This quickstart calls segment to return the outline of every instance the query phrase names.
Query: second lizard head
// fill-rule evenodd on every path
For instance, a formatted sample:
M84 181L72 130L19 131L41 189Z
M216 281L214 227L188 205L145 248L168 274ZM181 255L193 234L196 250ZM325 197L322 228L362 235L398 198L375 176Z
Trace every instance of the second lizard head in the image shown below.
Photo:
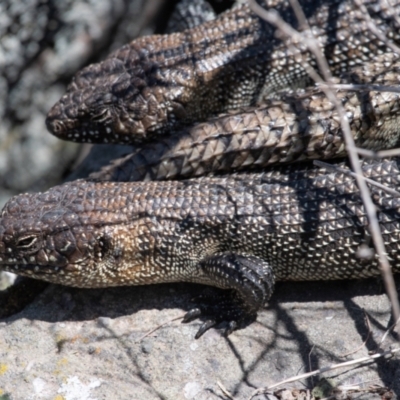
M192 71L190 67L176 68L171 73L167 60L163 63L154 59L157 53L157 45L162 46L155 39L156 35L151 42L147 37L139 39L119 49L102 62L90 65L76 74L63 97L55 104L48 114L46 124L49 131L61 139L81 142L104 143L138 143L146 139L154 133L164 132L179 120L185 120L186 114L184 106L188 85L191 81ZM160 41L166 40L159 36Z

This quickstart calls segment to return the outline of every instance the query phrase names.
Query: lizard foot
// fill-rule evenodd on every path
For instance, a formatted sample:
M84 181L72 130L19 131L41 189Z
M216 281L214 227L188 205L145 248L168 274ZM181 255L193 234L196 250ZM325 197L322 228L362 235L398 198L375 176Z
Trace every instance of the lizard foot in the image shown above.
M195 336L196 339L200 338L206 331L213 327L222 323L227 324L223 334L227 336L240 326L247 322L251 322L255 320L257 314L249 312L243 301L235 290L219 291L215 291L206 289L204 293L192 300L198 305L186 313L182 322L189 322L201 317L206 317Z
M195 337L197 339L209 329L214 326L226 321L228 325L225 331L225 335L229 334L239 326L248 321L254 321L258 311L266 302L272 294L274 278L271 268L265 261L253 256L245 256L231 253L209 257L199 264L199 270L201 274L199 281L203 283L209 283L227 290L218 293L207 291L195 300L201 305L189 311L185 316L183 321L188 322L200 316L207 316L206 320L201 326Z

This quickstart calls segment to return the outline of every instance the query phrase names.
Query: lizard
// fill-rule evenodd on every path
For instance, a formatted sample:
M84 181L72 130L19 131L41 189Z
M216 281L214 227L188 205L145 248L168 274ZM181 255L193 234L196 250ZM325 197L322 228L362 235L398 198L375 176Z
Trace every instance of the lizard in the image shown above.
M307 163L276 166L258 173L239 173L217 177L206 177L175 181L137 182L98 182L78 180L56 186L43 193L21 194L10 199L1 212L0 223L0 269L59 284L88 288L184 281L212 285L226 290L218 301L212 297L187 313L185 321L202 315L208 316L195 337L201 336L209 327L226 320L228 333L240 325L245 318L254 318L257 312L270 298L276 280L317 280L363 278L380 274L377 255L366 258L358 256L358 248L370 241L367 216L354 178L342 171L330 172ZM386 247L394 272L400 272L400 197L371 185L372 198L379 210L378 217ZM363 161L364 176L396 190L400 189L400 157L391 160ZM347 163L335 163L344 168Z
M94 143L143 143L180 126L205 120L222 112L258 104L281 89L303 87L311 82L303 64L315 67L316 63L305 43L292 43L290 39L282 39L276 36L276 29L253 12L248 5L244 4L222 14L215 19L189 29L166 35L153 35L139 38L115 51L102 61L88 66L76 74L64 95L49 112L46 121L49 131L61 139ZM389 7L382 2L363 0L363 8L358 7L353 0L300 0L303 10L334 75L338 76L352 67L359 66L390 49L370 31L365 14L365 9L379 30L393 43L400 43L400 27L397 17L400 13L400 1L392 1ZM300 26L289 3L281 0L263 0L263 6L277 10L285 21L302 31L306 28Z
M156 141L144 144L125 157L115 160L100 171L92 174L90 178L98 180L126 181L178 179L213 173L219 173L265 167L277 163L285 163L310 159L327 159L347 156L340 119L336 107L319 88L311 88L302 92L284 95L279 99L266 101L258 107L239 109L177 131L173 130ZM400 113L399 103L400 93L370 90L378 85L395 87L399 85L400 69L399 56L394 53L386 53L363 65L352 69L337 81L342 84L356 84L353 90L336 89L336 96L346 113L356 145L361 148L377 151L397 147L400 143L399 137ZM360 91L358 84L368 84L371 88L367 91Z
M223 319L230 321L228 330L232 330L236 325L236 320L240 321L244 315L250 314L254 315L261 306L269 297L272 291L273 284L275 277L275 273L269 265L265 265L265 260L260 260L256 255L240 254L214 254L215 257L209 260L199 260L199 266L206 262L206 268L209 267L215 272L215 265L221 262L225 267L221 273L224 275L227 267L229 272L229 266L235 270L239 270L242 274L241 285L232 286L234 282L221 282L218 276L207 276L202 282L202 278L198 279L191 277L188 278L193 281L212 284L217 286L219 285L225 288L231 288L236 289L237 293L234 298L224 302L224 307L226 311ZM44 247L40 248L36 255L36 259L32 256L34 260L30 261L35 264L28 263L26 267L18 264L18 260L21 260L22 264L29 261L25 258L14 257L9 253L13 253L13 244L8 247L6 245L11 237L11 243L15 239L19 242L14 244L18 247L20 245L27 248L21 252L28 251L24 254L29 254L32 249L31 245L35 248L35 243L44 245L40 234L35 237L29 235L21 239L5 234L2 246L9 257L2 257L1 263L5 260L4 269L10 270L11 269L19 274L43 278L55 282L60 282L64 284L69 284L69 272L67 274L63 269L60 271L58 266L53 264L53 269L56 274L56 278L49 278L48 270L43 263L51 263L46 265L48 266L59 261L63 263L62 257L58 258L53 254L47 255L47 252L55 250L66 251L71 250L71 243L73 244L74 238L69 242L64 242L65 246L63 247L57 247L57 244L50 237L48 242L47 240ZM65 185L65 198L68 198L67 193L74 194L74 184L78 185L82 183L83 187L82 191L85 191L85 185L98 185L99 192L105 194L107 187L104 182L100 183L82 181ZM212 307L212 318L205 323L200 329L198 336L221 319ZM28 227L32 228L34 225L43 227L40 222L33 217L28 215L26 221L28 221ZM350 268L348 276L340 276L333 274L331 278L350 277L359 277L364 276L362 272L361 275ZM256 175L243 175L242 178L244 182L255 181L257 187L257 179ZM8 204L4 209L2 215L2 220L8 221L7 210L14 208ZM119 183L112 182L114 194L123 189ZM242 303L243 309L239 311L235 310L232 311L232 304L236 305L237 302ZM231 184L235 177L225 177L226 181L220 182L220 185ZM201 185L198 191L199 194L207 191L205 187L201 186L205 183L201 179L201 182L194 182ZM73 259L78 263L84 261L84 257L79 259L80 248L73 254L79 258ZM79 199L72 201L75 202L80 210L86 207L87 203L83 202L79 205ZM192 317L198 315L199 310L195 310L188 313L187 319ZM103 209L102 217L105 217L113 213L113 210L109 210ZM248 283L246 279L250 279L252 285L254 285L251 290L247 285L247 290L242 283ZM91 253L96 249L89 247L85 249L90 251L86 254L87 258L92 258ZM58 210L55 210L55 214L45 212L45 214L51 218L55 217L57 219ZM313 276L312 273L309 279L317 279L322 276L317 273ZM100 225L107 225L107 219L99 220ZM55 232L56 242L59 238L62 242L61 236L66 237L63 235L56 235L60 232ZM124 238L123 231L121 236L114 235L117 241ZM105 284L106 286L113 285L112 280L108 279ZM187 186L185 186L185 190L181 190L182 195L179 199L184 198L185 192ZM124 277L122 281L117 279L117 285L124 284ZM80 275L73 272L71 280L73 281L75 277ZM148 283L156 283L161 281L156 278ZM21 248L14 250L16 254L20 255ZM371 270L377 272L376 260L374 266ZM90 287L95 287L96 283L89 282ZM49 193L50 197L53 197L54 193L50 189ZM98 272L101 276L104 271L100 268ZM172 182L172 185L180 185L181 183L177 182ZM268 180L267 175L263 175L263 179ZM162 193L166 193L166 188L163 187ZM208 210L200 210L200 215L206 211ZM70 283L71 284L80 286L80 283ZM87 269L84 273L90 276ZM75 100L79 100L79 96L75 96ZM139 192L144 189L141 188L139 183ZM82 236L81 239L86 236L84 231ZM379 164L376 169L381 171ZM210 193L210 198L213 197L214 193ZM101 251L96 254L101 256L102 252ZM119 246L117 253L122 250ZM312 191L305 192L312 195ZM213 209L215 205L211 204L211 208ZM129 250L129 246L124 246L124 247ZM165 197L163 201L169 201ZM186 185L186 180L182 184ZM285 278L279 277L277 274L278 279ZM261 286L256 284L261 282ZM210 307L206 308L210 312ZM101 240L100 243L106 243ZM211 178L202 178L205 179L213 179ZM201 225L199 230L202 231ZM116 256L115 252L112 257ZM201 196L197 197L201 200ZM257 229L258 225L253 229ZM106 128L106 133L109 133ZM79 232L79 227L76 228ZM245 274L247 270L248 275ZM359 202L358 206L361 207ZM85 220L87 218L83 216ZM89 232L91 229L89 226ZM135 283L134 281L129 283ZM50 120L50 125L52 124Z

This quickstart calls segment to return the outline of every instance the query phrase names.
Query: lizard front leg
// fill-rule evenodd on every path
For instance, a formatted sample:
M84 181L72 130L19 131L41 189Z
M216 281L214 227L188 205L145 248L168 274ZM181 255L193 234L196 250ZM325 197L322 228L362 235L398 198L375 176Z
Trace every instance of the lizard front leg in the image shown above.
M211 284L229 291L221 295L203 295L198 298L202 304L198 307L192 309L184 316L184 323L204 314L208 319L202 324L195 337L198 338L210 328L221 322L228 321L228 326L225 333L228 334L237 328L238 324L249 317L254 318L257 312L266 302L270 297L273 291L275 279L271 266L266 262L257 257L248 255L242 255L234 253L225 253L221 255L208 256L198 264L198 272L192 281Z

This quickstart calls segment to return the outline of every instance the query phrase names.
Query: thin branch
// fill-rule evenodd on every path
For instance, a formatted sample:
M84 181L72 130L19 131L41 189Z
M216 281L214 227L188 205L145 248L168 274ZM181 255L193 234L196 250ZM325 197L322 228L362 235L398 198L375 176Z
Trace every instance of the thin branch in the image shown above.
M392 2L392 4L386 0L380 0L382 5L383 4L385 5L385 9L387 13L387 16L390 16L395 22L396 20L397 25L400 25L400 18L398 14L396 13Z
M369 30L372 33L388 47L395 53L400 54L400 48L390 41L386 36L376 25L369 14L368 10L362 2L358 0L354 0L355 4L359 7L362 12L362 14Z
M164 326L169 324L174 321L181 319L183 319L186 313L171 319L157 326L153 329L149 331L134 342L137 343L141 341L148 336L153 333L157 330Z
M367 336L365 340L359 347L352 351L338 356L339 358L343 358L353 354L357 352L363 348L366 344L370 337L371 333L371 325L367 314L364 309L364 318L366 322L368 328L368 332Z
M262 7L254 0L248 0L250 8L258 15L266 21L277 28L277 33L292 40L293 44L300 43L306 43L310 51L314 44L309 42L308 38L301 34L284 21L275 9L266 10ZM313 80L322 84L328 84L321 77L315 69L311 66L307 60L303 57L302 66ZM289 46L291 51L295 54L302 56L302 55L298 48L292 45L293 46ZM326 68L326 72L330 75L328 63L323 63ZM333 84L331 75L330 78L327 80L329 84ZM312 32L309 29L309 31L312 36Z
M382 158L387 157L399 156L400 154L400 148L395 148L397 149L393 149L381 151L377 152L377 155Z
M376 152L372 150L369 150L356 147L355 149L359 155L361 155L365 157L374 158L383 158L388 157L399 156L400 154L400 148L398 148L387 150L380 151Z
M362 389L360 385L341 385L343 386L338 386L335 391L340 391L342 395L341 398L352 398L354 397L349 395L353 394L366 393L376 393L377 388L372 386ZM324 400L337 399L338 397L338 393L335 393L334 395L327 397L319 399L320 400ZM373 380L367 381L362 382L363 386L366 383L373 381L377 381L377 379ZM382 389L386 389L384 388L380 387Z
M307 373L299 375L292 377L271 385L267 387L258 389L254 391L251 395L248 400L250 400L257 395L264 394L270 390L279 386L320 374L332 371L337 369L355 365L370 361L375 360L379 358L394 354L400 351L400 347L380 353L372 355L341 363L321 368L317 370Z
M217 381L217 383L219 387L225 396L227 396L229 399L234 400L236 399L233 396L225 387L220 381Z
M311 359L311 355L315 347L315 345L314 343L308 355L309 369L311 372L312 370ZM313 378L310 379L312 379L311 383L312 381L312 385L314 385Z
M400 93L400 87L396 86L381 85L369 84L329 84L319 83L316 87L326 86L331 89L341 90L356 91L370 91L383 92Z
M382 338L378 346L379 347L380 347L390 332L393 331L393 330L399 322L400 321L400 317L394 324L392 324L382 337Z
M340 172L356 178L356 174L350 170L348 169L342 168L336 165L334 165L318 160L314 160L314 165L324 168L329 169L335 172ZM364 180L368 183L379 188L388 193L396 197L400 197L400 192L399 192L369 178L364 177Z

